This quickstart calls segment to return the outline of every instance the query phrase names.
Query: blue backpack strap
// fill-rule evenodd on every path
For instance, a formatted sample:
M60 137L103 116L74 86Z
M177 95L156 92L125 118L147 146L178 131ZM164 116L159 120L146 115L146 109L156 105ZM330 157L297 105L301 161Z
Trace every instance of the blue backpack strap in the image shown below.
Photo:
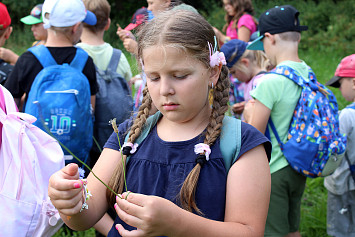
M76 53L74 58L70 64L70 66L75 68L81 72L82 72L86 64L88 57L88 53L83 50L82 48L76 47Z
M228 172L230 168L234 163L236 161L240 151L241 143L241 120L227 116L225 116L223 120L223 124L221 133L220 138L220 149L224 160L226 171Z
M32 47L27 50L32 53L37 59L41 64L43 67L43 68L54 65L57 65L57 63L53 57L48 49L48 48L43 45L37 45L39 46Z
M278 143L281 149L282 151L283 149L283 144L279 136L275 126L270 116L268 123L268 124L273 132ZM269 140L271 140L270 134L269 136Z
M120 60L121 54L122 54L121 50L114 48L113 49L113 53L112 55L107 69L111 70L112 71L116 71L118 66L118 64Z
M241 120L237 119L228 116L224 116L223 123L221 134L220 143L220 147L224 161L227 173L234 162L235 162L239 154L241 145ZM151 130L162 116L162 115L159 111L148 118L144 127L140 135L136 140L135 143L140 144L147 136ZM129 137L129 132L124 139L126 143ZM127 157L127 163L129 158Z

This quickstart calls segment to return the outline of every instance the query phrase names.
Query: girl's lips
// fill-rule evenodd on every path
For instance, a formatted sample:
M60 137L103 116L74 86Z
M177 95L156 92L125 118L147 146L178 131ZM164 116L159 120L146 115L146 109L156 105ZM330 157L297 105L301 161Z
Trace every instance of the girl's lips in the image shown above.
M163 104L163 108L167 111L169 111L176 110L179 105L177 104Z

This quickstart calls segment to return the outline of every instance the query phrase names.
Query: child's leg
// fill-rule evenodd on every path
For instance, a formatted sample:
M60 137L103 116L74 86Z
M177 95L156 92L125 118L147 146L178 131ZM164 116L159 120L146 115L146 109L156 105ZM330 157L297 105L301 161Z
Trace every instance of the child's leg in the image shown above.
M327 210L327 233L332 236L343 237L341 236L351 237L355 237L355 191L351 191L347 192L342 195L337 195L332 193L328 191Z
M301 175L295 171L289 166L287 166L276 172L271 175L271 193L269 209L266 223L265 232L265 236L285 236L293 232L297 232L298 230L300 218L300 208L301 200L303 193L305 187L306 177Z

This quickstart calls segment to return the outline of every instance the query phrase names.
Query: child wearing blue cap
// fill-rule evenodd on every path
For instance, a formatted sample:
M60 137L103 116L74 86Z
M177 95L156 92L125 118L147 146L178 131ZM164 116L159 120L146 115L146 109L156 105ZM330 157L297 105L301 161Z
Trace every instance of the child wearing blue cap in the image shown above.
M229 68L232 80L236 79L243 84L243 91L244 101L239 103L231 104L233 113L237 113L240 109L243 113L244 106L246 106L248 102L253 103L253 99L250 94L250 93L256 86L266 71L272 67L271 63L266 56L264 52L260 51L246 50L248 43L241 40L235 39L224 44L221 48L221 50L225 55L227 63L227 67ZM233 91L233 84L231 84L232 88ZM247 121L247 118L243 118Z

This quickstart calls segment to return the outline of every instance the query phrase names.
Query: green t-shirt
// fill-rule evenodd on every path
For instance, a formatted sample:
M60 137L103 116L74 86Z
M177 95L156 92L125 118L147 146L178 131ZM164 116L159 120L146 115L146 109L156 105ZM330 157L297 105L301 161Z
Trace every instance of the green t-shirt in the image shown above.
M289 79L283 76L274 74L265 74L258 85L251 93L252 97L259 101L271 110L271 118L276 127L279 136L282 142L286 142L290 124L293 114L301 93L301 87ZM272 174L288 165L288 163L282 152L274 135L271 129L269 129L272 145L272 151L270 163L270 170ZM297 71L303 78L308 78L308 65L304 62L284 61L278 65L285 65L290 67Z
M110 60L113 53L113 48L110 44L106 43L105 43L101 45L89 45L85 43L78 43L77 46L78 46L85 50L93 60L95 65L100 69L102 70L106 70L108 66ZM121 75L125 78L127 82L131 79L132 75L131 69L126 57L122 52L118 65L117 69L117 73Z

